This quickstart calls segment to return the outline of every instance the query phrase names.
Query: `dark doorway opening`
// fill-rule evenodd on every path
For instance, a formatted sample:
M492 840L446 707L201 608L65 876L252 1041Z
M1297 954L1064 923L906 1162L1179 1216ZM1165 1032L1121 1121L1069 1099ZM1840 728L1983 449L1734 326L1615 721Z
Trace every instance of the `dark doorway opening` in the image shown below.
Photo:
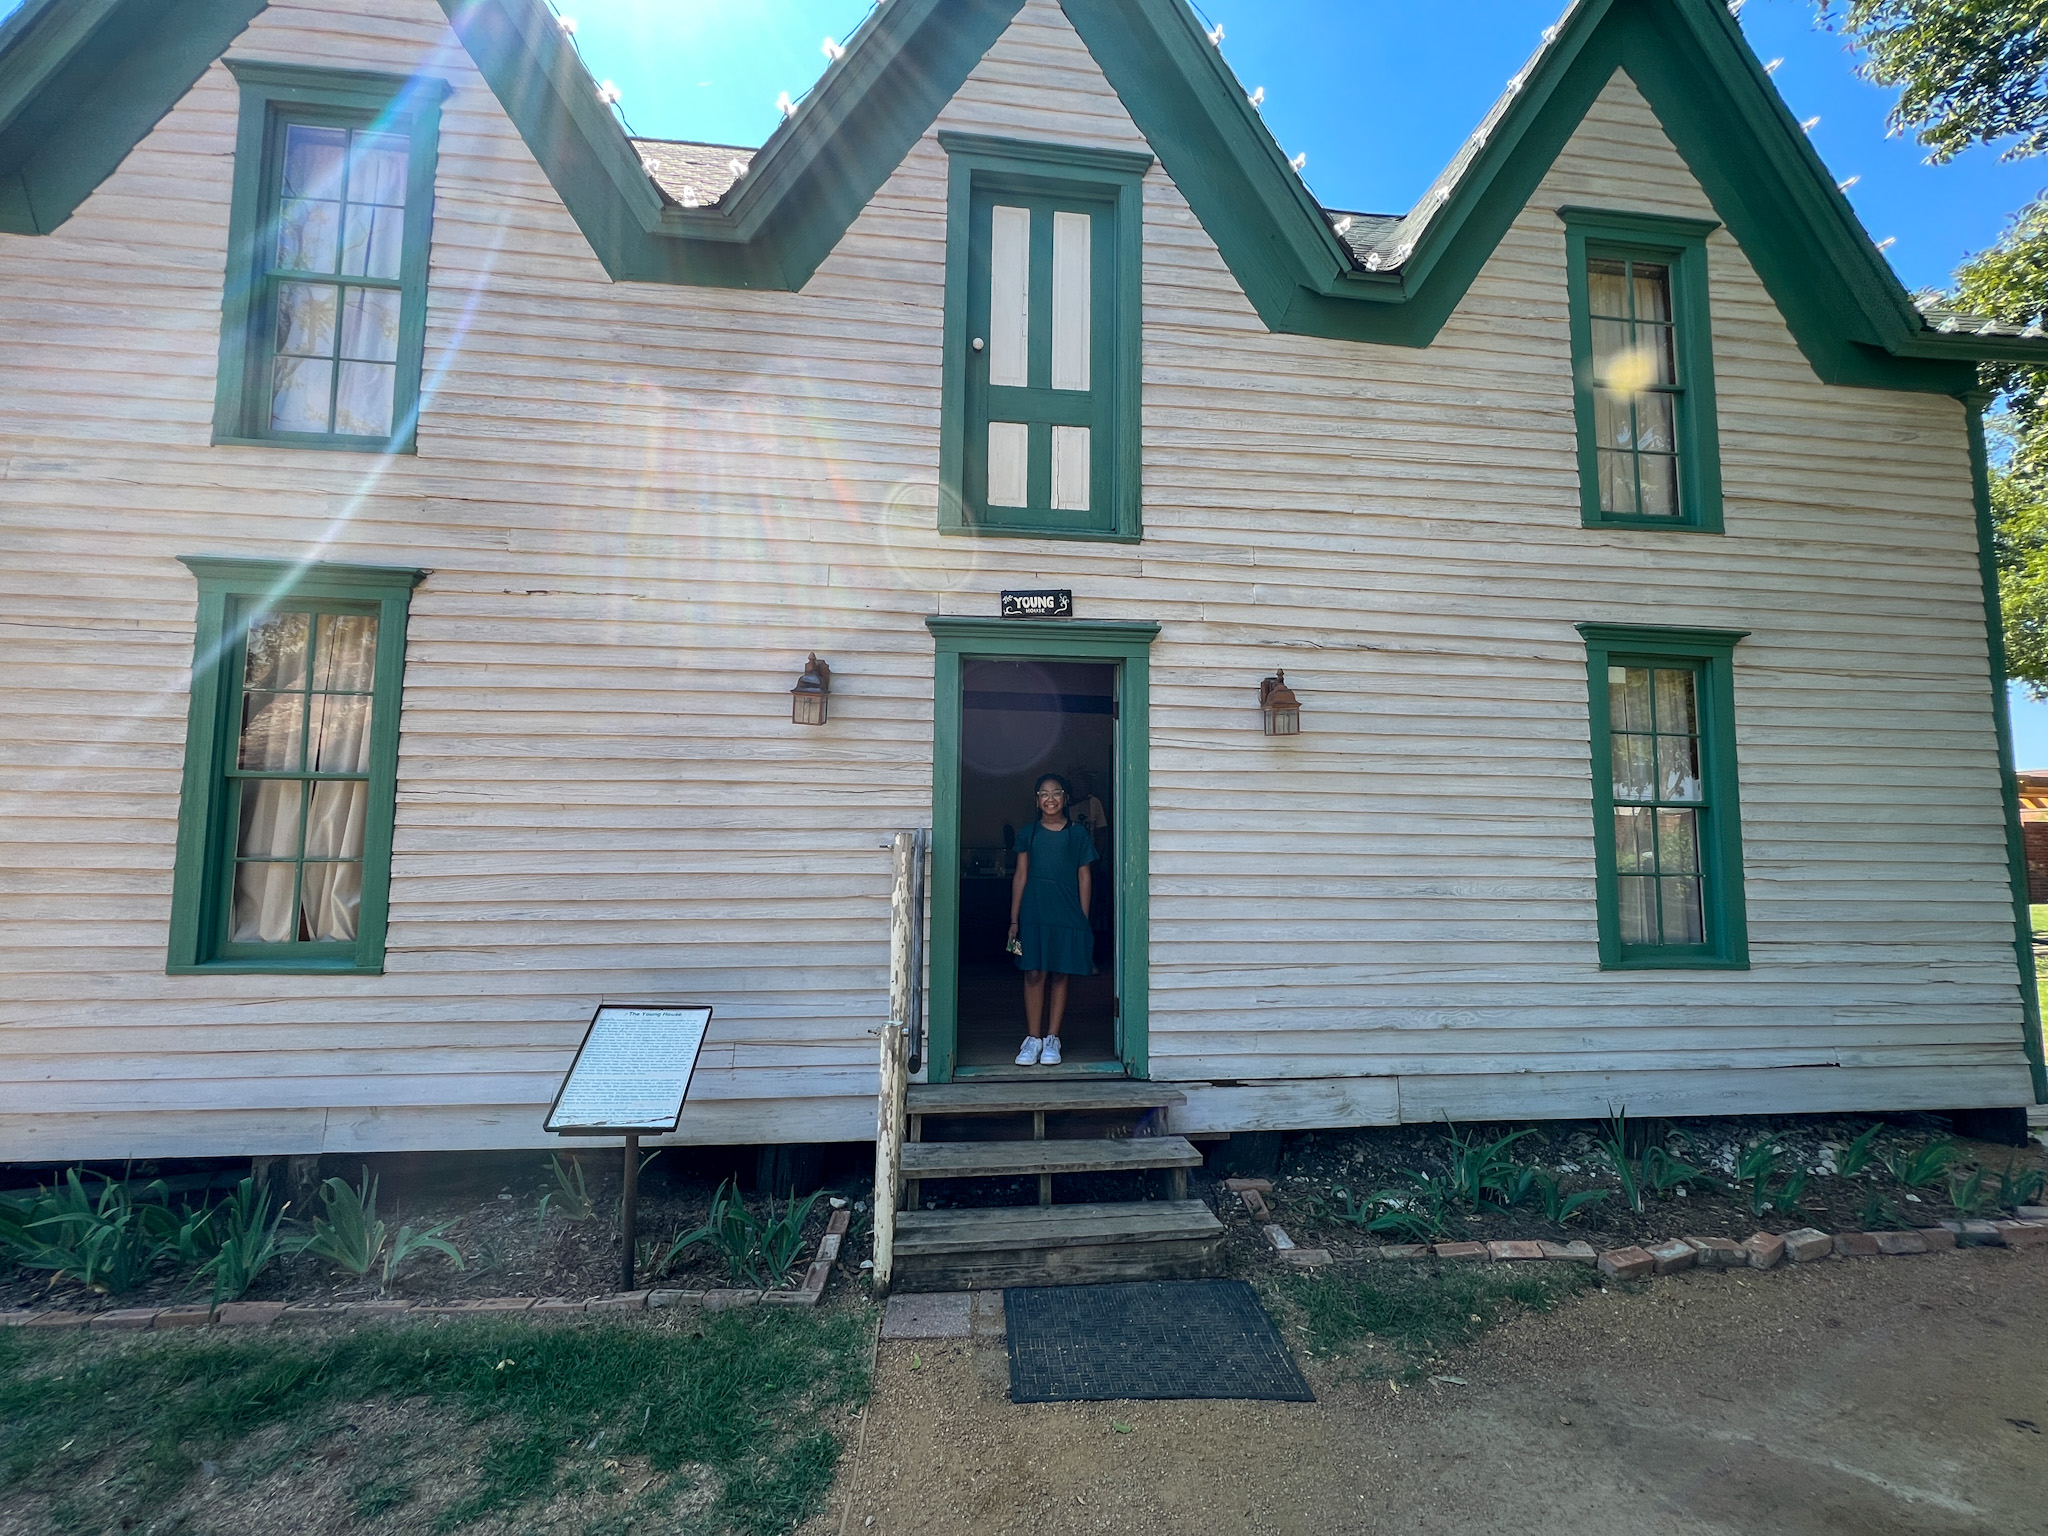
M1043 660L967 660L962 663L958 936L957 1066L968 1069L1010 1067L1025 1029L1021 974L1006 951L1016 832L1037 816L1032 789L1042 774L1057 773L1073 790L1069 817L1090 829L1096 846L1091 909L1096 975L1071 978L1062 1035L1065 1065L1085 1071L1120 1061L1115 992L1115 845L1118 811L1115 801L1116 666L1112 664Z

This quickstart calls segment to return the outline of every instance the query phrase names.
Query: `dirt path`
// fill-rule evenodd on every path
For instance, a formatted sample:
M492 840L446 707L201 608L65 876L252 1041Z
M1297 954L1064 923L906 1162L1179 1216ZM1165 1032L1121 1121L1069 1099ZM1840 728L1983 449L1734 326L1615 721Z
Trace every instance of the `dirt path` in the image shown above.
M881 1346L866 1449L807 1535L838 1532L851 1482L851 1531L870 1536L1086 1532L1231 1533L1429 1532L1433 1536L1570 1532L1575 1536L1749 1536L1762 1532L1863 1536L2042 1535L2048 1515L2048 1253L1975 1252L1906 1260L1837 1262L1765 1275L1687 1275L1659 1281L1639 1294L1590 1293L1549 1316L1520 1318L1437 1368L1468 1383L1393 1390L1358 1361L1304 1361L1318 1404L1170 1403L1010 1405L1001 1336Z

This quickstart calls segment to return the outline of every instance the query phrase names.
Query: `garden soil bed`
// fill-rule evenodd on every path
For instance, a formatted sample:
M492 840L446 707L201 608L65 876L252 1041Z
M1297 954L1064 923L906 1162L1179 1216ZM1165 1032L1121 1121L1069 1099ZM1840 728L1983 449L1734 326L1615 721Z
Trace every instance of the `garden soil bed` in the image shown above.
M1630 1212L1597 1146L1606 1127L1588 1122L1460 1125L1458 1135L1483 1141L1530 1129L1512 1150L1517 1161L1556 1173L1564 1190L1605 1189L1609 1194L1561 1225L1546 1221L1540 1203L1527 1203L1503 1214L1460 1214L1461 1232L1444 1235L1483 1241L1514 1239L1584 1240L1598 1251L1680 1236L1743 1238L1761 1229L1778 1233L1811 1226L1831 1233L1868 1227L1874 1195L1907 1225L1928 1226L1959 1217L1946 1179L1908 1190L1884 1169L1883 1155L1908 1152L1950 1137L1948 1122L1934 1115L1883 1116L1872 1163L1852 1178L1835 1172L1835 1156L1874 1121L1870 1116L1749 1117L1645 1122L1641 1128L1676 1155L1708 1172L1663 1198L1645 1191L1643 1214ZM1379 1246L1410 1240L1402 1235L1368 1233L1344 1220L1345 1194L1361 1204L1381 1190L1404 1190L1410 1170L1441 1175L1449 1168L1450 1130L1439 1124L1290 1134L1267 1202L1276 1220L1301 1247L1327 1248L1337 1262L1374 1257ZM1808 1180L1792 1209L1756 1216L1731 1170L1744 1147L1769 1136L1787 1151L1785 1170L1804 1169ZM1991 1189L2004 1171L2048 1170L2048 1154L2036 1140L2023 1149L1956 1138L1956 1169L1984 1168ZM1230 1226L1232 1248L1266 1250L1266 1241L1236 1199L1218 1190L1217 1209Z
M622 1258L617 1223L622 1158L617 1149L579 1153L590 1199L586 1218L570 1220L546 1153L485 1158L382 1156L349 1163L326 1158L320 1172L359 1185L364 1163L379 1177L378 1214L395 1237L402 1225L419 1230L452 1221L442 1235L464 1255L463 1269L430 1252L413 1259L385 1291L376 1272L360 1280L306 1253L274 1265L253 1284L244 1300L319 1303L391 1298L430 1303L505 1295L581 1299L619 1290ZM728 1170L715 1159L680 1149L660 1155L641 1172L637 1208L642 1265L638 1283L688 1290L745 1284L705 1242L696 1245L663 1271L646 1265L644 1255L662 1259L674 1238L701 1225ZM0 1308L84 1309L161 1306L207 1299L205 1287L167 1269L119 1297L98 1296L78 1285L50 1285L46 1276L27 1270L0 1271ZM783 1283L798 1283L839 1200L856 1211L848 1253L866 1248L866 1206L872 1179L864 1167L821 1190L805 1221L801 1260ZM214 1174L213 1199L249 1168L244 1162ZM138 1191L157 1170L138 1162L125 1170ZM764 1198L749 1191L748 1206L763 1212ZM288 1215L310 1216L300 1201ZM174 1188L198 1177L187 1172Z

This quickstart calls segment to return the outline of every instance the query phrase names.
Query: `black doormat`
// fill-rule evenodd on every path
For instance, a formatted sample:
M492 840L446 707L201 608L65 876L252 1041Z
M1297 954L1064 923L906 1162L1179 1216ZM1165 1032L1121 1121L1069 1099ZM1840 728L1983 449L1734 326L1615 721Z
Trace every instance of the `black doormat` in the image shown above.
M1240 1399L1313 1402L1315 1398L1250 1286L1242 1281L1207 1280L1182 1282L1144 1282L1005 1290L1011 1400L1016 1403L1132 1399Z

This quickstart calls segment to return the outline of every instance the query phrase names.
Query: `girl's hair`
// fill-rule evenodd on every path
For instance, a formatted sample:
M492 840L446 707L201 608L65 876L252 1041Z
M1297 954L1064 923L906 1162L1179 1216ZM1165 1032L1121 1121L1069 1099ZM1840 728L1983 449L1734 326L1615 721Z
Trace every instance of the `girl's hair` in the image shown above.
M1069 801L1073 798L1071 788L1068 783L1061 775L1054 773L1040 775L1034 782L1033 791L1034 800L1046 783L1056 784Z

